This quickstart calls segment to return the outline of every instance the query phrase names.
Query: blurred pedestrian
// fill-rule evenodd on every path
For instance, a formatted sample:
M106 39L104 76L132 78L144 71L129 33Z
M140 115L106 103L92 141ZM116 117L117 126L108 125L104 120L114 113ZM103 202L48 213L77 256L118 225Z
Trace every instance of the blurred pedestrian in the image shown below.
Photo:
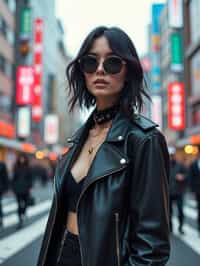
M67 74L72 95L71 102L71 111L78 103L82 107L96 107L86 122L76 133L70 141L72 144L68 152L59 161L56 169L54 182L55 190L54 198L37 266L62 266L66 265L75 266L151 265L165 265L168 259L170 247L169 234L168 184L169 158L166 143L164 137L156 128L156 124L140 115L139 112L143 104L143 96L147 94L144 89L143 71L135 48L131 40L125 32L118 28L98 27L91 32L85 40L77 56L69 65L67 69Z
M199 151L198 158L190 165L188 173L188 178L192 192L194 193L196 202L197 204L198 217L197 220L199 234L200 236L200 153Z
M9 186L9 185L8 173L6 165L4 161L0 161L0 229L3 225L3 217L2 202L2 198L4 193L8 190Z
M41 164L37 163L37 165L36 163L32 169L32 175L35 181L36 180L40 180L42 186L45 187L47 184L48 180L48 176L47 169Z
M169 181L170 195L170 228L172 232L173 230L172 216L173 212L173 205L176 205L178 212L178 219L179 223L178 230L180 234L184 234L183 228L184 220L184 214L183 210L184 202L184 195L186 187L186 169L181 163L176 160L176 149L173 147L169 147L170 161L170 177Z
M26 211L31 194L30 189L31 191L32 183L32 174L31 169L29 165L29 161L28 156L24 153L19 153L14 167L12 185L14 193L15 193L18 206L18 216L19 220L18 227L16 228L21 228L23 225L25 217Z

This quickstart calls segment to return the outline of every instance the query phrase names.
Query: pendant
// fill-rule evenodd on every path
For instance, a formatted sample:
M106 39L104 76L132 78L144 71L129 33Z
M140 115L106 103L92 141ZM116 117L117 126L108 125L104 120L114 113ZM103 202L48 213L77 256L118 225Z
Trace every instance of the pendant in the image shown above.
M92 153L94 149L92 146L88 151L89 154L93 154Z

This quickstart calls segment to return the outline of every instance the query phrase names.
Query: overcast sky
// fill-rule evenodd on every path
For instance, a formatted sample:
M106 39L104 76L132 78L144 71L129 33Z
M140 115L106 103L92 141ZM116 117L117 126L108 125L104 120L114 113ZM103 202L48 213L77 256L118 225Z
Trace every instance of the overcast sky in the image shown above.
M113 26L118 26L127 32L133 41L139 54L144 54L147 50L147 26L151 20L151 3L162 3L167 1L151 0L88 0L56 0L56 13L58 17L62 19L63 24L66 34L66 43L69 53L73 56L75 56L83 40L90 31L95 27L100 25Z

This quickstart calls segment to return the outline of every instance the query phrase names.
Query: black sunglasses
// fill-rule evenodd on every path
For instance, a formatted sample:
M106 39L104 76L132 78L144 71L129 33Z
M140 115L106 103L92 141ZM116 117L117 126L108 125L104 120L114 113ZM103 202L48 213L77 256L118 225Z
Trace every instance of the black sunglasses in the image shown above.
M121 57L115 55L111 55L105 59L103 63L103 67L106 73L109 74L115 74L120 73L121 70L124 64L126 64L126 62L120 58ZM82 71L86 73L91 73L89 74L95 73L99 65L99 62L96 56L92 55L85 55L79 59L79 63Z

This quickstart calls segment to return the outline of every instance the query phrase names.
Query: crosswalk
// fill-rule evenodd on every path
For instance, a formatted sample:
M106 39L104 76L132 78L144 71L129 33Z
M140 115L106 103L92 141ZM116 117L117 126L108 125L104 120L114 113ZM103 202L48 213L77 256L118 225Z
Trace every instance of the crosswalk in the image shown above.
M12 233L5 234L4 232L3 236L0 231L0 264L2 264L8 259L15 255L41 236L44 232L45 226L46 224L51 203L51 199L47 199L36 203L36 205L28 208L26 218L27 221L32 221L24 225L26 226L20 230L13 230ZM200 238L198 234L196 225L197 213L195 201L190 199L187 199L184 209L184 211L186 218L186 222L184 226L185 235L180 235L178 231L178 221L176 217L173 217L174 231L174 235L199 255L200 255ZM3 221L4 225L3 231L6 232L11 228L15 228L18 222L17 211L17 205L14 198L11 197L3 200L3 209L4 217Z
M48 212L50 208L51 202L50 198L38 203L34 206L28 208L26 215L26 221L39 217L36 221L32 222L31 224L26 226L20 230L15 230L10 234L1 238L0 239L0 264L2 264L8 259L14 255L19 252L24 248L42 235L44 231L48 216ZM18 222L17 209L17 204L14 198L11 198L3 200L3 211L4 215L3 224L3 228L4 232L9 231L9 228L16 227Z

